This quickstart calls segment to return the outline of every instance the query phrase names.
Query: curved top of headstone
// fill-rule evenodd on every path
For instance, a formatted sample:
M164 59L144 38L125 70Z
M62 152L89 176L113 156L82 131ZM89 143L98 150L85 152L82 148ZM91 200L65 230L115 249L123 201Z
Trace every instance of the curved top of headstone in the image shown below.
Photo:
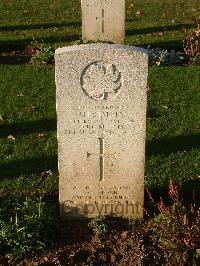
M68 52L74 51L89 50L115 50L130 51L132 52L146 54L148 57L148 53L146 49L133 46L116 44L99 43L95 43L93 44L86 44L70 46L60 48L56 49L55 53L56 55L61 54Z

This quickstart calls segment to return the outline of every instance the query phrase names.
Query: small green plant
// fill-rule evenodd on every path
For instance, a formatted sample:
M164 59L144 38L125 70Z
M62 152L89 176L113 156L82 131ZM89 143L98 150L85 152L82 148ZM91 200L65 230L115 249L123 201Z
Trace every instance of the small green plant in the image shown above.
M195 55L195 56L190 59L192 60L190 60L192 65L200 65L200 51L199 53Z
M47 209L45 202L40 198L31 198L14 197L7 199L1 199L0 206L0 245L1 249L0 254L6 258L9 263L17 262L26 258L35 252L44 250L48 246L53 235L53 227L54 223L53 214L51 209Z
M80 39L74 41L73 40L72 45L79 45L83 44L83 41Z
M33 56L32 55L31 62L38 62L44 64L52 63L54 60L54 49L52 47L46 46L42 43L37 42L39 41L36 41L32 42L32 45L36 51L34 55Z
M190 206L190 209L185 207L180 199L178 187L174 185L172 178L170 181L169 193L170 197L173 202L173 206L168 206L164 203L162 199L158 205L158 207L160 214L156 216L153 222L153 231L157 236L159 240L159 247L162 251L165 257L168 264L166 265L190 265L190 261L193 265L197 265L198 255L198 251L200 247L200 209L196 209L195 206Z
M88 225L89 228L92 229L95 234L95 235L99 237L104 235L108 233L109 229L107 224L106 223L106 218L103 216L99 217L98 217L90 221L90 223Z

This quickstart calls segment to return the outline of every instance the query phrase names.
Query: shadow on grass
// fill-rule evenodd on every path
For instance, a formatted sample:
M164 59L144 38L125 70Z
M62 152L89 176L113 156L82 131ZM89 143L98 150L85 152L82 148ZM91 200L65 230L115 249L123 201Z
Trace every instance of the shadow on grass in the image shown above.
M23 50L34 40L30 38L31 39L27 39L9 40L5 40L0 42L0 49L2 52L5 51L19 50ZM75 33L73 34L67 34L63 36L56 36L54 35L42 38L38 38L37 40L38 42L42 42L46 44L52 45L55 43L66 42L70 42L81 39L80 38L80 35Z
M2 127L0 133L0 137L6 137L10 135L12 135L16 136L30 134L35 132L35 133L39 132L38 133L49 131L56 131L56 120L55 118L51 118L53 119L39 120L29 122L25 121L26 122L20 122L6 125Z
M56 155L49 157L45 154L39 158L33 158L21 160L11 161L13 162L5 163L0 165L0 178L10 178L17 177L21 175L36 174L46 170L57 170L57 162L58 160ZM49 131L56 131L56 119L48 119L44 120L41 120L29 122L22 122L6 125L1 129L0 137L6 137L9 135L13 135L17 136L35 133L39 133Z
M200 148L200 134L193 134L195 135L178 136L170 138L166 138L156 139L149 141L147 141L146 146L146 156L152 156L160 154L164 154L167 155L171 153L175 153L178 151L187 151L193 148ZM56 118L51 118L53 119L39 120L29 122L25 121L26 122L21 122L5 125L2 128L0 132L0 137L6 137L9 135L14 135L14 136L30 134L39 132L39 133L47 131L56 131ZM151 116L156 116L156 112L155 110Z
M189 151L192 149L200 149L200 134L194 134L196 135L179 136L170 138L156 139L151 141L147 141L146 148L146 156L148 157L157 155L162 154L167 157L170 153L185 152ZM184 203L189 204L194 203L200 207L200 179L194 179L192 180L186 181L180 184L181 191L181 195ZM166 203L171 203L170 198L168 194L169 189L168 184L168 180L166 180L165 184L154 188L151 192L153 198L155 202L159 202L161 197ZM149 200L148 194L146 191L145 196L145 203ZM148 208L148 204L146 207Z
M184 202L188 203L188 201L192 203L194 203L198 206L200 206L200 180L199 178L197 179L187 181L182 184L183 198Z
M0 56L0 64L16 65L26 64L30 62L31 58L31 56Z
M48 157L45 153L43 157L37 158L33 158L21 160L18 160L0 165L0 177L7 178L17 177L18 176L23 175L40 173L43 171L51 169L52 170L57 170L57 155ZM194 148L200 148L200 134L195 134L197 135L179 136L171 138L158 139L150 141L147 141L146 150L146 156L148 157L160 154L167 155L171 153L175 153L179 151L188 151ZM0 135L2 137L6 137L9 135L15 135L13 136L22 135L26 135L35 132L56 131L56 119L50 119L48 120L42 120L26 123L28 122L23 122L9 125L5 126Z
M45 153L44 155L37 158L33 158L17 160L8 163L4 163L0 165L0 178L13 178L18 177L22 175L41 174L41 172L49 170L56 171L58 170L58 159L56 155L48 156Z
M170 138L156 139L151 141L147 141L146 148L146 156L152 156L156 155L161 154L167 155L171 153L175 153L179 151L188 151L194 148L200 148L200 134L194 134L196 135L179 136Z
M17 160L7 163L0 164L0 178L10 178L17 177L21 175L27 175L40 173L46 170L57 170L57 160L58 162L57 156L48 156L45 154L39 158L32 158L21 160ZM14 135L16 136L30 134L40 132L38 133L49 131L56 131L56 119L51 119L41 120L29 122L21 122L3 126L0 135L0 137L6 137L9 135Z
M42 29L56 28L67 27L75 27L77 28L81 26L81 22L77 21L78 22L73 21L75 22L71 21L73 22L55 23L45 23L41 24L19 25L18 25L0 26L0 31L8 31L21 30L25 30Z
M178 185L180 199L182 199L184 205L187 206L191 206L189 205L194 204L198 207L200 207L200 179L194 179L192 180L186 181ZM156 204L160 202L161 198L166 204L170 205L173 203L172 200L169 195L169 187L166 181L166 185L160 186L162 187L157 187L150 191L151 195L153 199ZM149 213L153 213L158 211L156 206L152 203L150 199L147 191L145 189L145 208Z
M190 24L180 24L167 26L153 27L149 28L133 29L135 28L126 30L126 36L139 35L141 35L155 33L169 31L176 31L186 29L190 29L195 28L195 27L194 23ZM131 22L130 20L127 22Z

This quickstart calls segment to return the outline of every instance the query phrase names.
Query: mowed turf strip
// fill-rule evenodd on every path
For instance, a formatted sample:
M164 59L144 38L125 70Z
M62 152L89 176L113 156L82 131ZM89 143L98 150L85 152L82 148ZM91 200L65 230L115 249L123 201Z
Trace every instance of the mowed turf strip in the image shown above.
M0 0L0 50L10 50L25 49L33 40L42 41L47 45L56 47L61 46L71 45L81 39L81 4L79 0L53 0L49 2L48 0ZM194 20L199 18L200 6L200 1L192 0L187 1L183 0L169 0L165 1L155 0L126 0L126 43L132 45L143 46L160 47L168 49L182 49L182 41L185 35L185 31L194 27Z

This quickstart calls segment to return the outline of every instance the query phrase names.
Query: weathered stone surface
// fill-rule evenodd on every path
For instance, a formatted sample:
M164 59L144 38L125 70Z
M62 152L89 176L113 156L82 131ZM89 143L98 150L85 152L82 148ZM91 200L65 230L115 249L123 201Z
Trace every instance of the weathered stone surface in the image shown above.
M61 210L62 216L69 218L94 217L112 213L118 216L133 218L142 218L143 214L144 180L145 145L146 123L146 104L148 64L148 57L144 50L130 46L103 44L90 44L57 49L55 54L56 68L58 138L59 154L59 167L60 183L59 187Z
M124 43L125 35L125 0L82 0L82 37L84 42L91 41L97 41L110 42L122 44Z

